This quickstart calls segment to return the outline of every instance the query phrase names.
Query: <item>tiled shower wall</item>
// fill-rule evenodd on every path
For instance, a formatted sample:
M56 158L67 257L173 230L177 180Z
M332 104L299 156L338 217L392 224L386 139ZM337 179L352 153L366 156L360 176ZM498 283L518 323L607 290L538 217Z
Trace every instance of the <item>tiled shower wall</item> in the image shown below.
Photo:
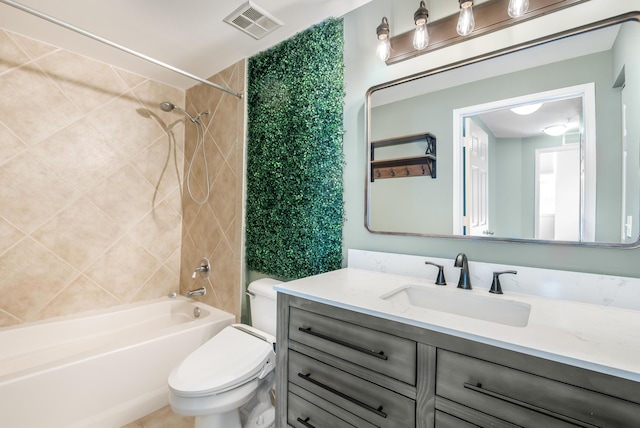
M203 159L202 146L197 147L198 138L196 126L188 121L185 132L185 178L195 149L198 149L192 165L192 173L190 179L192 199L185 183L183 195L183 205L181 289L183 293L190 289L205 287L208 293L199 300L233 314L240 320L241 295L241 285L244 279L242 263L244 160L245 111L244 100L201 84L188 90L186 94L187 111L193 115L206 111L200 118L206 129L204 141L210 188L209 196L204 203L206 196L206 173ZM245 91L245 62L244 60L209 78L211 82L240 93ZM202 258L210 259L211 273L208 280L200 277L193 279L192 274Z
M161 112L159 102L166 100L182 106L186 92L43 43L0 29L0 327L165 295L179 288L182 215L181 209L184 133L184 120L180 114Z

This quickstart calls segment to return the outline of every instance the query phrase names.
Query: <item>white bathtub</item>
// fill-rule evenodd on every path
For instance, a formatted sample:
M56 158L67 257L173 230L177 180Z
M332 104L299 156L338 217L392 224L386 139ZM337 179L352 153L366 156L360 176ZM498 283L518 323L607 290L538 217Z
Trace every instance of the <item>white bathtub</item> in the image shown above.
M175 299L163 298L76 316L59 318L0 329L0 428L63 428L95 427L116 428L131 422L168 404L167 380L171 369L192 351L235 320L233 315L179 296ZM198 306L201 315L196 319L193 311Z

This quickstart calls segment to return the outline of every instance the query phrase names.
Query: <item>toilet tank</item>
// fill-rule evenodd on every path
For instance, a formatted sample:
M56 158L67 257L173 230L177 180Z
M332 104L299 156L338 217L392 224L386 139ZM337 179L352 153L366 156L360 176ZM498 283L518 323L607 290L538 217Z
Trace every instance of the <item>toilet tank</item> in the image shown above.
M263 278L250 283L248 289L248 293L250 297L250 306L252 325L255 328L270 334L276 336L277 299L277 293L272 287L283 282L270 278Z

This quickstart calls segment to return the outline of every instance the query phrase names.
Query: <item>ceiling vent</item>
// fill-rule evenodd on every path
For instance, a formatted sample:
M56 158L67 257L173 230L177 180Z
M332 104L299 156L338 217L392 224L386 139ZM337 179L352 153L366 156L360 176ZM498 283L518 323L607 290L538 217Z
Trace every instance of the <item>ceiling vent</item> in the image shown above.
M283 25L283 23L251 2L249 0L224 19L225 22L233 26L250 35L256 39L260 39Z

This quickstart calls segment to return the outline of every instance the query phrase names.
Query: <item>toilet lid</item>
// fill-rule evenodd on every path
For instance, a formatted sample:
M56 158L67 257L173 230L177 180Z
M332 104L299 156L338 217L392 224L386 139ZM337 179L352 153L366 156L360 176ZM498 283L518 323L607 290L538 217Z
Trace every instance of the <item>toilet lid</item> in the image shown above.
M192 353L171 371L168 381L169 387L179 395L188 396L199 396L227 390L244 383L258 376L269 359L275 357L272 344L258 338L233 327L228 326Z

